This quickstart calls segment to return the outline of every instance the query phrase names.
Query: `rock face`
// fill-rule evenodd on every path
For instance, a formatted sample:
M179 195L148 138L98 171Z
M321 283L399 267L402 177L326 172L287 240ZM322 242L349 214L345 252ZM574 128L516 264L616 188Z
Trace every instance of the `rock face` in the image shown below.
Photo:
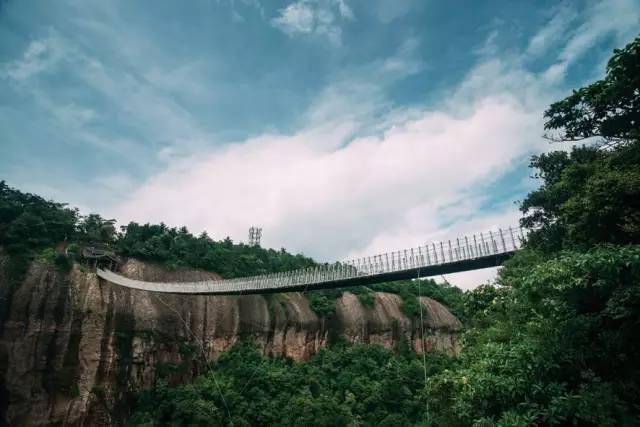
M305 360L327 345L330 336L342 336L350 342L378 344L390 348L400 340L407 340L418 352L435 350L456 354L459 350L458 335L461 324L447 309L434 300L423 298L424 318L424 341L419 320L403 316L400 296L376 292L373 308L364 308L355 295L346 291L337 302L336 314L331 320L319 319L310 308L308 300L301 293L241 296L187 296L161 295L123 288L98 279L92 272L76 265L67 274L41 262L33 262L23 280L11 289L4 268L7 259L0 254L0 285L4 315L0 322L0 421L13 425L116 425L123 424L128 415L131 393L154 385L157 378L162 377L175 384L188 381L206 369L205 360L213 360L240 340L252 339L265 355ZM154 265L129 259L121 268L121 273L133 278L150 281L174 281L216 278L216 274L192 270L170 271Z

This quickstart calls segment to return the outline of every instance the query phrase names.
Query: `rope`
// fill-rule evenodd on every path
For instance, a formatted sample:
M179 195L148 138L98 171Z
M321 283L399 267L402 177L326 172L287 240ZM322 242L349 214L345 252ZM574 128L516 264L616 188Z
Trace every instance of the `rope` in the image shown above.
M420 311L421 338L421 343L423 363L424 383L426 388L427 379L426 358L426 353L424 343L424 329L423 312L423 308L421 298L421 289L420 272L419 268L417 273L418 291L418 299Z
M191 329L186 321L178 311L161 299L159 295L155 293L150 293L153 295L166 307L170 310L175 313L177 317L181 320L184 325L186 329L193 338L200 348L208 369L212 377L220 395L221 399L223 403L228 416L230 425L233 426L233 423L231 414L223 392L218 382L206 352L202 341Z

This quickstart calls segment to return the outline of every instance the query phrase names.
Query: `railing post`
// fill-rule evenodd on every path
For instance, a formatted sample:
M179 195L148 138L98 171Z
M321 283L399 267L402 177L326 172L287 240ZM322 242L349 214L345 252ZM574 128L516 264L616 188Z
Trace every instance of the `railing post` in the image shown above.
M467 259L472 258L471 251L469 244L468 238L469 237L465 236L465 242L466 252L465 259Z
M446 261L443 247L443 243L441 240L440 244L441 254L441 264L445 263L445 261Z
M512 228L510 225L509 230L512 242L513 250L516 250L516 244L515 239Z
M474 245L473 254L473 258L477 258L478 256L478 245L476 236L474 233L473 237Z
M503 235L503 231L500 227L499 232L501 241L503 250L503 252L507 252L505 240Z
M449 261L450 263L453 259L452 254L452 249L451 240L448 240L448 245Z
M491 242L492 244L493 254L497 253L497 244L494 238L492 231L489 231Z
M429 252L429 246L427 245L425 245L426 259L426 264L427 266L431 265L430 257Z

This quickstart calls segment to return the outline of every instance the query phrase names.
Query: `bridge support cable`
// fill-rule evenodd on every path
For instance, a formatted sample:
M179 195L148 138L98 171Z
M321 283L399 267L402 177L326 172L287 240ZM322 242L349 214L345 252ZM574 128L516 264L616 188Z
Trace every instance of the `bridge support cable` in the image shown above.
M154 294L158 301L162 303L165 307L174 312L179 319L183 324L185 328L193 338L200 348L201 351L209 372L213 379L222 401L229 420L229 424L233 427L233 419L222 389L220 386L216 376L201 338L195 334L187 322L183 317L178 310L172 307L167 303L157 294Z
M425 277L498 266L522 246L525 238L522 228L517 239L512 226L507 230L499 228L497 232L479 233L479 238L475 235L450 240L435 242L424 246L365 257L351 261L332 263L291 271L222 280L208 280L196 282L148 282L131 279L109 270L98 268L96 275L115 284L135 289L157 292L180 294L217 294L221 295L256 294L274 292L291 292L305 290L359 286L391 281L413 279L417 273Z
M424 329L423 310L423 306L421 298L421 289L420 270L418 269L417 277L418 287L418 299L420 314L421 339L421 345L423 364L424 381L424 385L425 389L427 385L427 380L426 357L426 352L424 338Z

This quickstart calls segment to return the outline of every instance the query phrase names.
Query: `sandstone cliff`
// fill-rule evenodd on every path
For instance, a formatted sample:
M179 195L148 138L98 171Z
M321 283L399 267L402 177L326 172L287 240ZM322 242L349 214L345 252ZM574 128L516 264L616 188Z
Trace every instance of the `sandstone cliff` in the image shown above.
M423 348L457 354L460 323L447 309L434 300L423 297L425 342L421 341L419 321L405 317L401 310L402 301L396 294L376 293L373 308L364 308L355 295L346 291L337 302L336 314L331 320L319 319L310 308L306 297L299 293L262 296L187 296L159 295L122 288L100 280L90 271L75 265L69 273L63 273L42 262L33 262L23 280L9 292L7 279L3 267L6 263L0 253L0 283L6 315L0 327L0 419L13 425L120 425L128 414L131 392L152 386L160 375L175 383L188 381L203 370L205 357L213 360L239 340L252 339L266 355L305 360L327 344L331 337L340 336L351 342L372 343L392 348L399 339L407 340L419 352ZM216 278L215 274L191 270L171 271L149 264L129 259L120 271L129 277L151 281L172 281Z

